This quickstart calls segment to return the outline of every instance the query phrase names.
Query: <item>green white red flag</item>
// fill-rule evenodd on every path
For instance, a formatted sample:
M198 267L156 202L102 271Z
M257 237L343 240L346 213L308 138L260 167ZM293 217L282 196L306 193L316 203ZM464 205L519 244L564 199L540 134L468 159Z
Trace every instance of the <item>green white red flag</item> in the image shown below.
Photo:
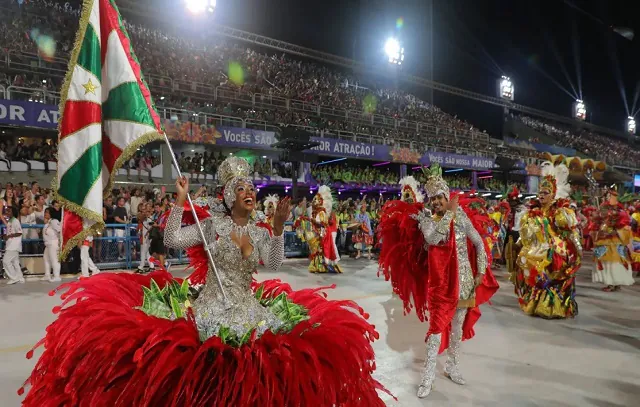
M136 151L139 147L151 141L163 139L161 123L117 7L113 0L84 0L80 23L64 84L61 92L58 157L57 194L64 208L62 231L62 248L61 257L65 258L69 251L88 236L104 228L102 213L103 197L111 191L118 170Z

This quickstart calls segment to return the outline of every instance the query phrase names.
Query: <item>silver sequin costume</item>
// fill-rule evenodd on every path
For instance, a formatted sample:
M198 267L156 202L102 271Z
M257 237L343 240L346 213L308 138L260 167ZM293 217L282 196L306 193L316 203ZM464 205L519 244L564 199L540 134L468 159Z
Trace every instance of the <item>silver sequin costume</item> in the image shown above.
M455 234L459 279L459 306L452 321L452 329L447 354L447 359L445 367L445 374L454 382L462 386L465 382L458 369L460 344L462 339L462 328L467 312L466 305L460 305L475 298L475 283L468 253L467 237L476 248L478 273L485 274L487 266L487 257L482 238L462 209L458 208L456 214L448 210L439 221L434 220L430 214L425 211L421 212L417 217L427 247L443 244L450 238L452 220ZM441 334L433 334L428 336L425 360L418 396L422 398L430 394L435 378L435 374L438 351L441 343Z
M205 286L193 305L197 324L201 337L205 339L217 334L221 326L227 326L240 337L256 327L258 336L268 330L277 330L282 322L266 308L259 303L251 289L252 275L261 259L268 268L276 271L280 266L284 258L284 236L270 236L268 230L258 227L252 219L245 228L254 249L248 257L244 258L240 248L231 239L231 231L238 228L226 213L212 212L212 216L201 223L206 238L210 245L213 258L221 278L224 289L229 301L225 306L223 298L215 279L213 271L209 269ZM183 249L203 243L196 225L181 227L183 208L175 207L168 218L164 238L165 246L176 249Z

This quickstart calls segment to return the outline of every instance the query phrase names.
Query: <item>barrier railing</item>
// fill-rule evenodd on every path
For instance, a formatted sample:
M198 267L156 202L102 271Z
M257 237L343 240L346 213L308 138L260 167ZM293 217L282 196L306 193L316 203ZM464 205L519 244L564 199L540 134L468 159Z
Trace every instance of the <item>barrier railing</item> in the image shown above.
M138 267L141 261L140 238L137 232L137 224L107 224L105 229L93 238L93 244L90 250L90 255L97 267L102 270L113 269L133 269ZM44 265L36 262L43 256L45 246L42 237L43 224L23 224L22 252L20 256L22 265L28 270L27 274L32 275L44 274ZM299 257L308 255L307 245L300 240L296 233L292 231L292 223L287 223L285 233L285 257ZM166 261L173 265L188 263L188 258L182 250L166 249ZM66 268L65 272L73 274L79 271L79 251L73 250L65 263ZM0 250L4 253L6 242L0 239ZM0 231L3 235L6 229L4 225L0 227Z

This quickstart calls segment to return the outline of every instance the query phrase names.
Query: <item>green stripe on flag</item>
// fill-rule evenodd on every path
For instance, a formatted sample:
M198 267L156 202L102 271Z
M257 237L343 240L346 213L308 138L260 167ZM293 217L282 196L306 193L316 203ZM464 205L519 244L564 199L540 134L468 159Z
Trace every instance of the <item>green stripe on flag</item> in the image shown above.
M135 122L156 128L148 107L137 82L126 82L110 90L107 101L102 104L102 111L103 121L110 120L117 120Z
M87 28L85 33L77 60L77 64L93 74L102 82L101 73L101 56L100 43L92 24L87 24Z
M102 164L102 143L100 142L88 148L84 153L62 177L60 181L60 186L58 190L59 195L72 202L82 206L84 205L84 200L96 181L101 176Z

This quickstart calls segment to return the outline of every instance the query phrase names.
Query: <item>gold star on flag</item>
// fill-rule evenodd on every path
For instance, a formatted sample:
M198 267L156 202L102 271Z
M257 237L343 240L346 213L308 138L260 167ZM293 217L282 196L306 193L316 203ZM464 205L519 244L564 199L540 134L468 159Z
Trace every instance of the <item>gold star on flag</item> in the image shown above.
M87 83L82 85L85 89L85 95L89 93L96 95L95 91L99 86L92 83L91 79L89 79Z

